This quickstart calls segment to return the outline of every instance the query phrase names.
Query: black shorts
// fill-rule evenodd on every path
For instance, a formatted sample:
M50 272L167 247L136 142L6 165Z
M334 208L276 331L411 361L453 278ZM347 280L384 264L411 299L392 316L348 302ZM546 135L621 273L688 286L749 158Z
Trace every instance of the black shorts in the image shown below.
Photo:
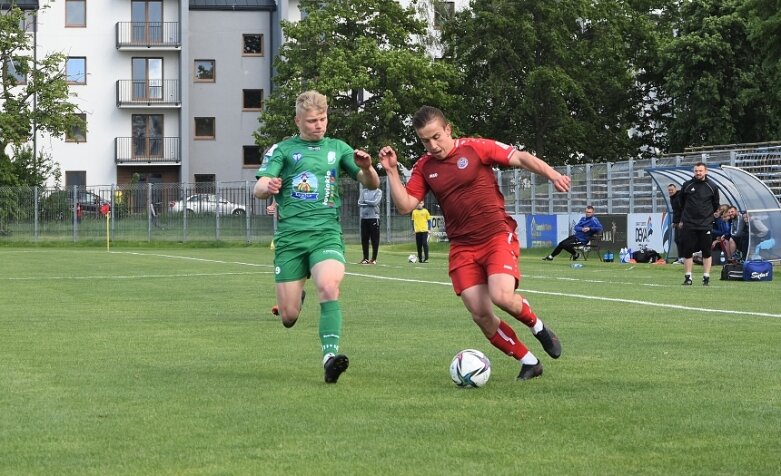
M684 228L680 230L681 232L680 240L682 247L681 255L685 258L691 258L693 254L698 251L702 251L702 257L707 258L711 257L711 248L713 240L711 230L699 230L687 229L684 224Z

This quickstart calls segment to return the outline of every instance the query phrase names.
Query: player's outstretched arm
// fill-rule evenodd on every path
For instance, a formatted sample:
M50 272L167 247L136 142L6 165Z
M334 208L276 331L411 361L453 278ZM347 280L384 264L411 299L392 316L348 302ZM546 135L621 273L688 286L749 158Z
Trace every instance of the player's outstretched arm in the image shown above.
M398 159L395 151L391 146L386 146L381 149L379 155L381 164L386 171L392 199L399 213L403 215L410 213L417 205L420 200L408 194L400 178L398 170Z
M571 182L570 177L561 174L554 169L548 164L530 153L523 151L515 150L509 161L509 165L526 169L533 173L547 178L554 186L557 191L562 192L569 191Z

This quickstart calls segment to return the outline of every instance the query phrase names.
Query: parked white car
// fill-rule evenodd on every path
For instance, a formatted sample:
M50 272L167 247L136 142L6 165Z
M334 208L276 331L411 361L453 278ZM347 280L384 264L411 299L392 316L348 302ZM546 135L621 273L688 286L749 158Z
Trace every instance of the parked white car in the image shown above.
M186 200L173 201L169 203L169 212L174 213L181 213L186 209L188 213L195 213L199 214L208 213L213 213L237 215L242 215L246 214L246 209L245 205L238 204L213 194L197 194L189 196Z

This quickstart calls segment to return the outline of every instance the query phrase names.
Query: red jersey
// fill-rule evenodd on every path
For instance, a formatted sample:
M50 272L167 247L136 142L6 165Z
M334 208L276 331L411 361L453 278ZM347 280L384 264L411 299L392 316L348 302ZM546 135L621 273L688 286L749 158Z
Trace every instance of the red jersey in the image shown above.
M492 169L493 165L508 166L510 158L514 150L511 146L489 139L460 138L456 140L454 148L444 160L438 160L429 154L424 154L414 165L411 176L406 186L407 193L422 201L429 190L434 194L443 212L447 236L451 241L461 244L481 244L497 233L516 232L517 223L506 213L504 197L500 191Z

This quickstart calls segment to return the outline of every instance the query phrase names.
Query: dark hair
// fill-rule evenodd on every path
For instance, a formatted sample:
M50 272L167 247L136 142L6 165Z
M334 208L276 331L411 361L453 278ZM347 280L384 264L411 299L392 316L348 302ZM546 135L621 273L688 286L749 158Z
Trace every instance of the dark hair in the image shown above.
M677 188L677 185L673 183L670 183L666 186L671 187Z
M707 165L703 162L699 161L701 162L696 162L693 167L703 166L704 167L707 169Z
M588 205L587 207L586 205L586 210L590 210L594 211L594 207L592 205Z
M412 116L412 124L415 129L420 129L426 126L431 121L439 119L443 125L448 124L443 113L440 109L430 106L423 106Z

